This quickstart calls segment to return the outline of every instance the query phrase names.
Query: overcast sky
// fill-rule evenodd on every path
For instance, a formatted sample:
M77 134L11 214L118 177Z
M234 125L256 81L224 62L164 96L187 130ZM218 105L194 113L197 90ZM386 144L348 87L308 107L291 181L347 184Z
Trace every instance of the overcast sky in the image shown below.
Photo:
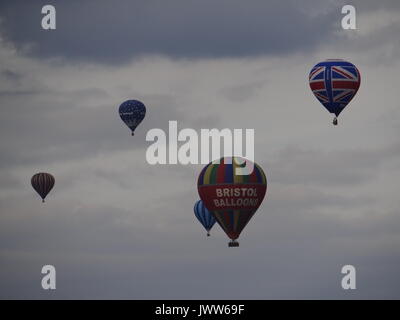
M49 1L0 1L0 298L65 299L251 299L302 298L309 299L400 298L400 237L399 186L400 170L400 106L398 100L398 76L400 69L400 1L352 1L357 10L357 30L342 30L341 25L343 1L262 1L210 0L120 1L51 1L57 11L57 30L41 30L41 7ZM193 214L193 205L198 199L196 182L203 165L149 165L146 161L146 133L153 128L168 129L168 120L177 120L179 128L255 129L255 160L266 172L269 184L266 199L241 235L239 248L228 248L226 236L216 224L209 239ZM361 87L356 97L340 116L338 127L332 127L332 117L313 96L307 81L309 70L318 62L328 58L343 58L355 64L361 72ZM147 116L132 138L116 112L120 103L129 98L142 100L147 107ZM44 206L30 184L31 175L41 171L51 172L57 181ZM47 264L55 265L57 272L57 290L45 292L41 287L41 267ZM341 288L341 267L347 264L355 265L357 272L357 290L345 291Z

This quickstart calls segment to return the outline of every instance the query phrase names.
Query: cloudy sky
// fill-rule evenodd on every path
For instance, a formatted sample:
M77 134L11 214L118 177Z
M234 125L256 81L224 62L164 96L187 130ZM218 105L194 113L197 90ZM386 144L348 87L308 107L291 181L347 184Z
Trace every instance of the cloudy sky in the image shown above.
M341 25L343 1L186 0L150 1L0 1L0 298L32 299L298 299L400 298L400 214L399 210L400 146L400 110L397 79L400 69L400 1L350 1L357 8L357 30L342 30ZM240 248L228 248L226 236L216 224L209 239L193 215L193 204L198 199L196 179L203 165L149 165L146 161L146 133L153 128L168 129L168 120L177 120L179 128L255 129L255 158L267 174L269 184L266 200L240 236ZM331 126L332 116L322 107L309 90L307 77L312 65L328 58L343 58L355 64L361 70L362 82L357 96L340 116L338 127ZM147 106L147 116L132 138L116 112L119 104L129 98L142 100ZM42 170L55 175L56 183L44 206L30 184L31 175ZM46 31L41 28L41 7L50 2L57 9L57 30ZM57 290L45 291L41 288L41 267L47 264L55 265L57 272ZM344 291L341 287L341 267L347 264L355 265L357 272L357 290Z

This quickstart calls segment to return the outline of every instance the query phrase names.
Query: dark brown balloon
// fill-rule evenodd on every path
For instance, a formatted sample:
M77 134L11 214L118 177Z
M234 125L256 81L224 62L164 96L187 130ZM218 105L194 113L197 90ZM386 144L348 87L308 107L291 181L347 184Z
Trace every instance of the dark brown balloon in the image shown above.
M54 177L51 174L47 173L37 173L31 178L31 182L32 186L41 197L42 198L42 202L46 202L44 200L45 198L51 190L53 188L55 181Z

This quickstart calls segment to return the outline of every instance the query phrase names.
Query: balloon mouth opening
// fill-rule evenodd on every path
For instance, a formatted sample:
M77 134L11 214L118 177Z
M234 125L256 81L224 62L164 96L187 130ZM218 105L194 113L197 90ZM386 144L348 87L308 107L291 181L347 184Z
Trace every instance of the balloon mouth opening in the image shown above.
M235 241L236 240L232 240L228 243L228 247L239 247L239 242Z

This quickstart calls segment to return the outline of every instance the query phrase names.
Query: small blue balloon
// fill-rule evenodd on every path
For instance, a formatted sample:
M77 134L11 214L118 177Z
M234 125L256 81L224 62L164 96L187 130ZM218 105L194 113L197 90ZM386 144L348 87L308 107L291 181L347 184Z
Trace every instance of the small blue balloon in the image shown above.
M122 120L131 130L133 135L136 128L142 121L144 118L146 113L146 109L145 105L141 102L137 100L127 100L120 105L119 110L119 114Z
M205 207L203 202L202 200L198 200L195 204L194 208L194 212L196 217L206 230L207 232L207 236L209 236L209 232L213 226L215 224L216 220L213 214Z

